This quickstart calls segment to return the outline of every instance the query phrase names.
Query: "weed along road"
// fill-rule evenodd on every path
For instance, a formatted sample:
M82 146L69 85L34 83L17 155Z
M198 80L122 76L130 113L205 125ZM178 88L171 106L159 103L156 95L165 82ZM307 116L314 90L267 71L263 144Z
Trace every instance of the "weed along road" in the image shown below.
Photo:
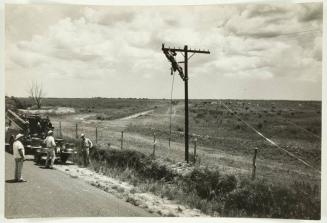
M26 218L49 217L95 217L99 216L103 217L126 216L154 216L138 207L132 205L111 195L110 194L90 185L79 179L73 178L57 170L43 169L35 165L33 161L28 161L24 162L23 173L23 177L29 182L21 183L12 183L14 172L14 161L12 155L5 153L5 216L8 218Z

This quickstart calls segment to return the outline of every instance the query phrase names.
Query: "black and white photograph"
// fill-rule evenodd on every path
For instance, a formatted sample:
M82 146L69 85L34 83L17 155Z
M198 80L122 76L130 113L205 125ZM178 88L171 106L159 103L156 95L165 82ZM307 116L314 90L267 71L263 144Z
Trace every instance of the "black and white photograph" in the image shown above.
M8 220L89 217L168 217L188 217L213 219L234 218L322 220L322 186L323 72L323 1L309 2L280 1L204 4L109 4L90 4L63 2L24 1L19 3L4 3L4 105L3 112L5 128L3 149L4 218Z

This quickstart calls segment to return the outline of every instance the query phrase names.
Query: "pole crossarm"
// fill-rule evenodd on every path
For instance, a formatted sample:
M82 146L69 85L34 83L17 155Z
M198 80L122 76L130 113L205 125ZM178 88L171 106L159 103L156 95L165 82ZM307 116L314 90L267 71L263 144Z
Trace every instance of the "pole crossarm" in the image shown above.
M175 52L183 52L184 54L185 50L184 48L177 48L165 47L163 43L162 45L162 50L169 50ZM203 50L197 49L199 50L193 49L188 49L187 52L194 53L210 54L210 51L208 50Z

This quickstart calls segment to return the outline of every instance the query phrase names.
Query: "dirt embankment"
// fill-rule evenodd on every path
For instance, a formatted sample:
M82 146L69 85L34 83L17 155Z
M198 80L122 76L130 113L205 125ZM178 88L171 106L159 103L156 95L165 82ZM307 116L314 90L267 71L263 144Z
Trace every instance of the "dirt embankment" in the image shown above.
M69 175L73 178L78 178L83 180L90 184L118 197L127 201L128 202L145 209L151 213L156 213L162 216L189 217L203 217L207 216L202 213L196 209L192 209L165 198L160 197L153 194L144 192L137 187L127 182L124 182L111 177L107 176L102 173L97 173L89 169L79 167L75 165L56 165L55 168Z

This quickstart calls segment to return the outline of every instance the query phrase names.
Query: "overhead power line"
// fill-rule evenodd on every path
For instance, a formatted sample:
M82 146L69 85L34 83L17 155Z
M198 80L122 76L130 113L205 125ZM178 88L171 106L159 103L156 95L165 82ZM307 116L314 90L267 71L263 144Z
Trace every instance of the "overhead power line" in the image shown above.
M317 169L310 164L306 161L296 156L296 155L289 151L283 148L277 144L277 143L265 136L251 125L242 119L231 109L225 104L222 101L221 104L230 112L231 112L242 122L249 128L252 130L257 134L263 138L272 145L288 154L290 156L296 159L300 162L304 164L305 166L309 167L318 172L321 173L320 170Z

